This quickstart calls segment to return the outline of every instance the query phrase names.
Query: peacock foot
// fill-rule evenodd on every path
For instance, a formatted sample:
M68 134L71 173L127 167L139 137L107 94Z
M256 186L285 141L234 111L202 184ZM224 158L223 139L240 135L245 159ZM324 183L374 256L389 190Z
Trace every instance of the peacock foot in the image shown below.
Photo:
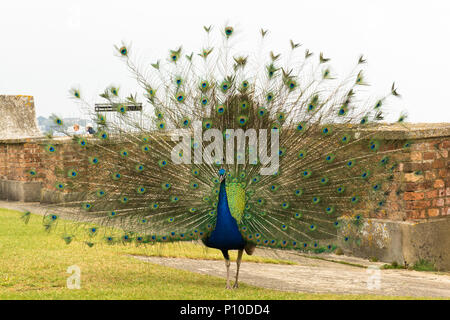
M238 289L239 287L239 286L238 282L235 282L233 286L233 289Z
M228 283L225 288L229 290L233 289L232 288Z

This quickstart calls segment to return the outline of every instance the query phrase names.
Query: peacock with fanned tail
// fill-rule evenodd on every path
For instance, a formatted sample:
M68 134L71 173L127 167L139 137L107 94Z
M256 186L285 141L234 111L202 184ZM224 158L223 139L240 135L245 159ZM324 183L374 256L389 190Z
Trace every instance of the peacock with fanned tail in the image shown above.
M272 52L257 55L243 54L234 49L236 31L227 25L220 32L221 45L213 46L213 32L211 27L205 27L207 42L199 53L184 53L182 46L168 51L168 57L141 68L134 64L130 47L124 44L116 47L118 56L124 61L144 91L147 103L140 112L133 111L139 107L137 94L122 98L118 87L111 86L100 95L114 111L91 113L96 124L95 134L88 136L72 136L73 146L77 154L75 159L64 157L64 146L50 139L46 147L50 167L56 166L56 189L66 194L64 206L72 208L72 218L84 226L90 247L96 242L149 244L161 242L201 240L206 246L222 250L227 270L227 288L231 288L229 270L230 265L229 250L238 250L236 281L233 286L238 287L238 275L243 251L251 255L257 246L272 248L322 252L332 252L343 242L361 243L339 228L357 228L365 217L384 208L388 197L395 163L391 160L391 154L409 146L408 142L386 146L386 141L377 135L376 125L382 121L390 96L399 96L394 85L387 95L375 100L359 98L358 93L367 85L363 69L366 60L361 56L350 75L339 81L334 75L328 58L301 50L301 45L290 40L289 52L286 56ZM43 218L45 227L52 230L59 218L56 208ZM92 110L78 89L71 89L71 96ZM61 117L54 116L55 127L66 134ZM73 235L65 229L63 237L68 244L72 241ZM267 37L267 30L261 30L261 48ZM406 116L401 114L398 122L403 122Z

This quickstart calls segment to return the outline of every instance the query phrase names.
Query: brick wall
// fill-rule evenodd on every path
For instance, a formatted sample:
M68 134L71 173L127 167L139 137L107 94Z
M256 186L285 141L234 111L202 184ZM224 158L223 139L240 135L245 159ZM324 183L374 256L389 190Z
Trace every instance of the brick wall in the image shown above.
M33 169L40 169L42 166L41 160L42 156L42 147L37 142L32 139L25 139L21 140L15 140L0 142L0 180L27 181L35 181L43 179L45 177L39 176L34 177L30 175L29 171Z

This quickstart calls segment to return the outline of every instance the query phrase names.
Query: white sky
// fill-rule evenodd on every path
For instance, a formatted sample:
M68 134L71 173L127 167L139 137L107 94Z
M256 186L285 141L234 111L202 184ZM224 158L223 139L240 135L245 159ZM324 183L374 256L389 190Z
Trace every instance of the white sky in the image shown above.
M68 97L68 90L75 85L79 85L89 100L95 102L99 93L110 84L120 85L122 90L137 91L136 84L121 61L114 54L113 45L132 41L132 46L149 63L166 57L168 50L182 44L191 51L200 49L204 32L202 25L221 27L228 21L242 31L245 37L258 36L259 28L269 29L271 37L268 44L278 52L287 48L290 38L315 52L323 51L325 56L332 58L334 70L343 76L349 71L359 54L363 53L368 60L367 76L374 93L384 94L394 80L403 98L396 103L398 108L407 110L410 122L450 122L450 1L417 1L383 0L371 1L301 0L293 1L271 0L181 1L177 0L155 1L112 0L104 1L38 1L2 0L0 4L0 94L29 94L35 97L37 114L47 116L53 112L66 116L77 115L78 107Z

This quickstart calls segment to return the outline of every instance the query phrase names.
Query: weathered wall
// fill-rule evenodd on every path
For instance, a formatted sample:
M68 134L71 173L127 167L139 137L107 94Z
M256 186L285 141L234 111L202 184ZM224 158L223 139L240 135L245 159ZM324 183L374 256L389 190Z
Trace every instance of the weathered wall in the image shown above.
M404 129L392 130L388 132L381 127L377 129L387 139L398 139L413 142L410 151L398 153L395 157L399 162L398 168L395 173L393 189L397 191L391 193L386 209L372 215L372 219L367 219L360 228L352 229L344 228L340 230L341 235L353 239L361 239L358 243L350 241L340 243L346 252L362 257L373 257L386 262L395 262L406 265L412 265L422 259L433 263L438 270L450 270L450 185L449 162L448 154L450 149L450 124L427 124L425 125L409 125Z
M33 96L15 95L0 95L0 139L17 139L43 136L37 126L36 121L34 102Z

